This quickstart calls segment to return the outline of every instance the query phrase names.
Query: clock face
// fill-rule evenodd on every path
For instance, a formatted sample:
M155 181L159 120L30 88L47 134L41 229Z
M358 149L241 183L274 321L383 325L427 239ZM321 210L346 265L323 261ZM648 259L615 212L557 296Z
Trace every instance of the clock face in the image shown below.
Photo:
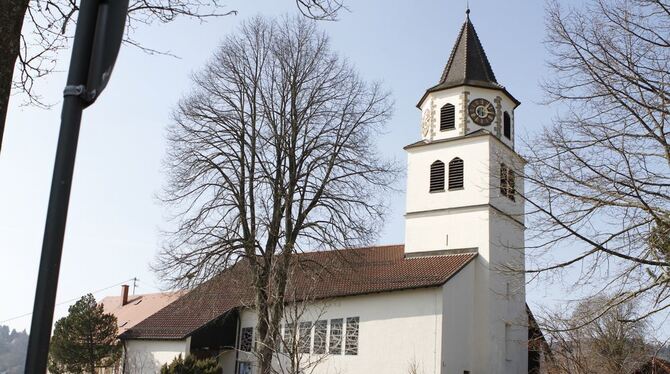
M486 126L491 124L494 119L496 114L493 105L488 101L482 98L478 98L470 102L468 108L468 112L470 117L475 124L482 126Z

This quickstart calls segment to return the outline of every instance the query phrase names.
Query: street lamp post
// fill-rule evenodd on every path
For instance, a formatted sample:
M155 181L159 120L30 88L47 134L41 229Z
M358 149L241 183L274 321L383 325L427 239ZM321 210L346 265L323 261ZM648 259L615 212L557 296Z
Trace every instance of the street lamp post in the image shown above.
M108 82L122 39L129 0L82 0L79 12L61 115L61 123L42 247L26 362L25 374L46 374L48 353L66 222L79 133L83 109L92 104Z

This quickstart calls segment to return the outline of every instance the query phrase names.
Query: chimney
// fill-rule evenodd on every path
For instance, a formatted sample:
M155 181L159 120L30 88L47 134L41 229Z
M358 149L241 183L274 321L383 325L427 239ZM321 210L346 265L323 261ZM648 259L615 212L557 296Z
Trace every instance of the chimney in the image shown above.
M129 286L127 285L122 285L122 306L125 306L127 303L128 305L128 300Z

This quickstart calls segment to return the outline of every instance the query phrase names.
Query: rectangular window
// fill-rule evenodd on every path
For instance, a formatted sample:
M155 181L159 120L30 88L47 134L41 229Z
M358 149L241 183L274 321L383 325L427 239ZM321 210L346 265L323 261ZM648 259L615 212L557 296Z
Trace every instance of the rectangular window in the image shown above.
M283 338L284 352L285 353L292 353L295 349L294 345L295 333L295 324L293 324L289 323L285 325Z
M338 355L342 353L343 319L330 319L330 332L329 349L329 353L333 355Z
M313 354L326 354L327 334L327 330L328 320L320 320L315 322L314 329L314 339Z
M310 353L311 341L311 326L312 326L311 322L300 322L299 327L299 342L298 340L299 353Z
M238 368L238 374L252 374L252 370L251 363L249 362L240 362Z
M506 197L515 202L515 176L513 170L504 164L500 164L500 191L501 195Z
M358 355L358 346L359 324L359 317L351 317L346 319L346 340L345 355Z
M241 329L241 333L239 347L241 351L249 352L252 350L253 338L253 327L246 327Z

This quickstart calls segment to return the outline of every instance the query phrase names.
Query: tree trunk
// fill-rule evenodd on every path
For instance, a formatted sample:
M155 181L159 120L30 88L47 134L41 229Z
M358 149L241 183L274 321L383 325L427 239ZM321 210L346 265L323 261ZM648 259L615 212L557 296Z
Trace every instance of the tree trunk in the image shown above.
M2 0L0 3L0 33L0 152L2 148L2 143L6 119L15 63L19 53L21 31L29 0Z

